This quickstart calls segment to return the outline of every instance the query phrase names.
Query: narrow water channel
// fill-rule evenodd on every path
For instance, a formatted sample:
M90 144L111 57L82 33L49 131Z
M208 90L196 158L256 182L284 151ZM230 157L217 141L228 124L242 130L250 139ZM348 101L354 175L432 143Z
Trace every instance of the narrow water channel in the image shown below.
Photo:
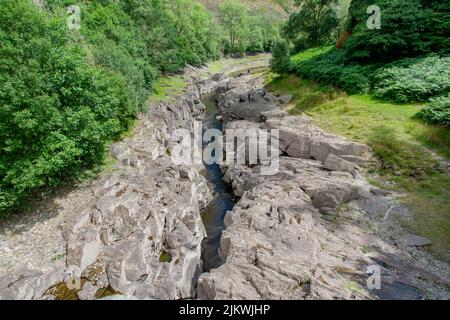
M213 188L214 199L202 213L202 218L206 229L207 237L202 244L202 252L203 268L206 273L213 269L219 267L222 263L219 253L220 240L224 227L224 219L226 212L232 210L235 204L231 187L224 183L222 173L218 164L209 165L205 164L205 170L204 175ZM206 107L206 112L207 116L203 123L204 130L209 129L215 129L222 130L222 123L216 119L219 112L215 94L210 94L203 97L202 100ZM204 144L204 148L208 144Z

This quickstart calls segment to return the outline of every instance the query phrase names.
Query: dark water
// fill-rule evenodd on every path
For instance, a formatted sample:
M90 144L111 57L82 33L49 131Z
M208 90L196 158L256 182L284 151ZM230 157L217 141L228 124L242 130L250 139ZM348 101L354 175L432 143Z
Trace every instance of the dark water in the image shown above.
M204 271L208 272L212 269L219 267L222 263L218 252L220 244L220 240L224 226L224 219L226 212L232 210L235 204L232 190L228 185L224 183L222 174L218 164L209 165L205 164L206 169L204 175L213 187L214 195L214 199L202 213L202 217L207 233L207 237L202 244L202 258L204 265ZM202 100L206 107L207 117L203 123L203 130L212 128L222 130L222 123L215 118L218 114L218 109L215 94L204 96Z

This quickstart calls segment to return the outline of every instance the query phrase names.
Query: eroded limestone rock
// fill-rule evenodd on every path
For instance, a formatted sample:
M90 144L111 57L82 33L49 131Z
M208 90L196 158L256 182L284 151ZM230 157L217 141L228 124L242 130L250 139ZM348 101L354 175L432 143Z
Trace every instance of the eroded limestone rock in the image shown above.
M173 101L150 105L148 115L141 115L140 122L130 138L112 145L110 149L111 155L117 161L111 174L105 176L94 185L92 192L96 198L92 205L84 208L76 222L63 231L67 243L65 261L68 268L76 271L88 280L77 294L80 299L94 299L98 290L110 287L115 293L138 299L180 299L193 297L197 278L201 267L201 242L206 236L200 213L212 198L206 179L200 173L201 165L176 165L171 158L171 153L178 143L171 138L174 130L182 128L194 132L194 121L203 118L205 107L200 99L200 93L213 89L226 79L219 75L203 86L199 80L192 79L193 85ZM61 269L51 273L24 271L15 278L0 278L0 296L16 299L40 299L49 288L66 280L66 271Z
M220 249L223 265L199 276L197 295L198 299L295 299L421 299L419 288L431 287L445 297L450 295L448 290L441 291L431 282L422 282L421 277L436 280L445 285L441 277L419 268L406 267L400 262L409 259L404 246L401 250L396 243L384 239L383 234L391 237L393 233L385 230L397 225L388 222L395 213L401 212L400 206L381 192L376 191L357 171L359 165L363 165L370 150L367 146L328 134L313 125L307 116L291 116L272 106L270 98L266 103L272 110L260 112L264 109L262 98L252 99L255 91L250 83L242 83L243 79L237 79L218 89L219 101L223 116L227 121L225 129L245 128L249 130L259 128L280 130L280 167L275 175L261 175L258 165L242 164L222 165L224 180L232 185L234 193L240 199L232 211L225 216L226 229L221 238ZM382 291L370 290L367 285L367 267L376 265L382 270ZM392 269L387 269L377 263L383 259L392 261L392 256L400 257ZM373 227L373 221L378 221L380 230ZM258 117L248 116L253 110ZM238 105L244 109L237 112ZM412 270L419 270L420 276ZM368 252L378 252L376 256Z

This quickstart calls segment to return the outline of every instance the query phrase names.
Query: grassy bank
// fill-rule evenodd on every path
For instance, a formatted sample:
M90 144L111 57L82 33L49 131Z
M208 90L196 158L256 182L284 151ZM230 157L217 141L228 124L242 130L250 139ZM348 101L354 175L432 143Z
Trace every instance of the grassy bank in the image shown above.
M446 160L450 159L450 130L443 127L427 125L413 118L422 106L415 104L394 104L373 99L367 95L348 95L329 86L323 86L311 81L301 79L294 75L279 77L273 74L268 77L268 89L276 93L290 93L295 96L289 108L291 114L305 113L311 116L316 124L325 130L370 145L379 161L371 170L377 177L375 183L386 189L403 192L405 196L401 200L414 211L414 220L406 223L411 230L432 240L431 250L442 258L448 260L450 256L448 249L450 245L450 178L448 173L434 154L441 156Z

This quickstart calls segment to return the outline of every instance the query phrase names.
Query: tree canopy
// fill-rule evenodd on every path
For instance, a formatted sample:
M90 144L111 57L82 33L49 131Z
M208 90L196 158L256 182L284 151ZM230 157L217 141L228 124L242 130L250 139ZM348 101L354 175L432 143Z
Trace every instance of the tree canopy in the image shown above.
M296 0L295 5L299 8L289 18L283 29L285 37L295 44L297 51L306 48L322 45L331 39L335 35L337 27L339 26L339 20L335 8L337 1L335 0Z
M138 110L143 110L157 80L161 74L179 72L188 64L201 65L226 53L260 52L270 49L278 35L277 23L261 12L250 14L246 8L236 2L225 4L217 18L194 0L122 0L80 1L81 23L79 30L68 30L66 21L68 17L67 8L73 4L73 0L52 0L40 1L18 0L0 2L0 39L2 46L0 53L0 168L0 213L21 207L31 195L41 192L78 177L87 169L93 168L104 159L108 144L129 128Z

